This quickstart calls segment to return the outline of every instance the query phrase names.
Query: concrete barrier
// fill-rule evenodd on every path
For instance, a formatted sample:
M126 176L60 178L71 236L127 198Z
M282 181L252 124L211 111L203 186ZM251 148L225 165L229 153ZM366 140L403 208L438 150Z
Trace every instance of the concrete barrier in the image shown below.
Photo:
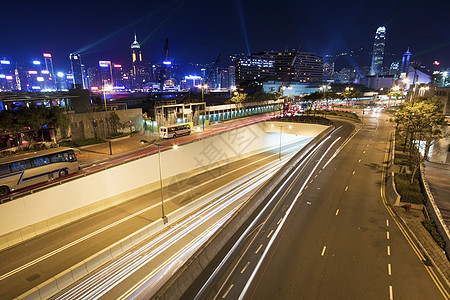
M291 171L296 164L301 161L317 142L326 137L332 130L332 128L328 128L320 134L287 163L283 168L278 171L273 180L267 183L254 194L220 229L216 231L210 239L189 259L186 262L158 292L154 295L150 289L144 291L139 295L137 299L179 299L193 282L201 273L223 247L229 240L259 207L263 201L273 190Z
M140 159L117 166L46 189L0 205L0 219L3 223L0 227L0 250L10 247L25 240L88 216L97 212L119 204L159 188L158 155L151 155ZM263 124L255 124L250 126L237 129L173 149L169 149L161 152L163 184L166 186L172 179L187 177L204 172L225 164L271 149L277 149L280 142L279 135L272 132L265 132L267 125ZM289 135L283 133L283 144L289 143L295 140L299 140L326 128L322 125L302 124L295 124ZM211 158L211 151L215 151L215 156Z

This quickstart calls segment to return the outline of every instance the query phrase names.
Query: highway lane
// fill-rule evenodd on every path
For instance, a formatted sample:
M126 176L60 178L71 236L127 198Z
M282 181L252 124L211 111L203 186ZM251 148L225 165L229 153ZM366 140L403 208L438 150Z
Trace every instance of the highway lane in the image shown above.
M229 257L217 271L217 277L206 274L185 294L185 300L195 296L199 299L388 299L447 299L447 293L438 289L439 279L434 277L436 272L422 261L419 254L411 246L384 205L381 195L381 179L388 132L391 128L384 115L370 113L364 117L364 126L332 160L334 148L321 160L323 150L318 152L312 160L319 164L315 170L312 166L301 171L295 185L285 189L285 195L271 213L265 216L265 221L260 221L255 225L257 229ZM211 266L209 274L217 267ZM334 146L339 147L339 142Z
M164 231L142 243L121 256L90 274L55 297L57 299L75 298L80 299L89 299L101 297L105 299L124 299L136 296L141 289L157 291L159 286L169 279L172 273L176 271L189 256L218 229L253 192L257 188L266 181L282 166L276 161L269 169L239 185L235 188L219 196L204 207L187 218L168 227Z
M160 191L158 190L118 206L99 213L11 248L0 252L0 283L8 289L0 289L0 298L12 298L17 296L108 246L157 219L161 218ZM238 161L204 174L200 174L183 181L175 182L168 188L164 188L166 213L169 213L198 198L214 191L226 184L278 159L278 148L272 152L266 152ZM294 144L293 148L283 153L288 154L306 143L310 139ZM179 195L174 195L174 191L178 191Z

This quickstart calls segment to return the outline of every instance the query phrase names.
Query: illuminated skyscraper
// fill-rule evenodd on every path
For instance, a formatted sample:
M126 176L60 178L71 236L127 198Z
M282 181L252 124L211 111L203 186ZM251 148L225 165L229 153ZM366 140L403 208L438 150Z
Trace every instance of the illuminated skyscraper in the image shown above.
M372 59L370 75L377 75L381 74L383 61L384 52L385 44L385 39L386 29L383 25L377 29L375 37Z
M83 87L83 74L82 69L81 56L78 54L70 53L69 58L71 62L71 67L73 79L73 83L74 85L78 85L79 87Z
M410 58L412 54L408 48L406 52L405 52L403 56L401 65L400 70L400 76L403 72L404 75L402 76L405 77L408 72L408 70L410 62Z
M52 60L52 55L49 53L43 53L44 60L45 64L45 70L41 70L42 75L45 79L44 84L45 89L49 90L48 89L52 90L56 88L55 83L55 78Z
M137 41L137 38L135 33L134 40L134 41L131 46L132 60L132 82L133 88L142 88L145 72L140 45Z

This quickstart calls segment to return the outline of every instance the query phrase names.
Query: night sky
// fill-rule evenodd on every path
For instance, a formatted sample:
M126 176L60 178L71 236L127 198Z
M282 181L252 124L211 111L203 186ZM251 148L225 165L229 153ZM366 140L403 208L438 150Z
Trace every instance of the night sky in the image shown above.
M450 28L448 17L450 10L450 0L404 1L381 0L377 1L351 0L343 1L261 0L257 1L235 0L195 1L191 0L143 1L128 0L96 1L15 1L2 1L0 22L1 28L0 58L4 57L13 61L30 62L35 59L42 59L42 52L53 53L55 69L65 69L69 66L68 56L70 52L81 51L82 57L87 66L94 65L100 58L123 64L130 64L130 48L135 30L145 58L155 64L161 61L165 39L169 37L170 57L177 61L206 63L213 62L222 51L226 55L237 53L253 53L266 50L276 50L295 49L300 46L301 51L312 52L322 55L339 53L363 47L371 51L377 26L386 26L386 52L397 54L399 59L409 46L415 60L429 66L435 60L439 60L443 67L450 67Z

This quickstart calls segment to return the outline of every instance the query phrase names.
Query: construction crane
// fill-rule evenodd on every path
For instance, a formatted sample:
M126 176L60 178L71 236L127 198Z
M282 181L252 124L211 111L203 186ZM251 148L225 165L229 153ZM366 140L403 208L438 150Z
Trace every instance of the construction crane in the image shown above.
M223 53L221 52L218 57L214 63L210 72L204 83L203 82L202 86L208 85L207 84L209 81L216 67L216 66L220 61L221 57Z

